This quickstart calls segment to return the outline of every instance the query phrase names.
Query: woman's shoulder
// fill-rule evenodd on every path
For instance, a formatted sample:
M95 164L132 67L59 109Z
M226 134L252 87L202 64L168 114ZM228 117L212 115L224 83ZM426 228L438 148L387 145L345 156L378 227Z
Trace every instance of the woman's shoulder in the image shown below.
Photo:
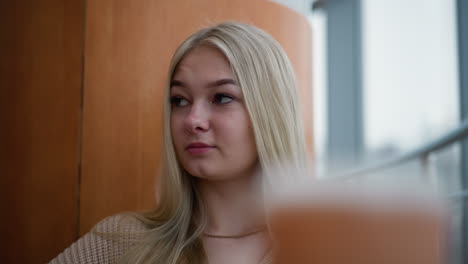
M111 216L107 217L102 220L95 225L91 231L91 232L104 233L110 233L134 236L136 232L144 232L147 228L139 218L138 214L134 213L121 213Z
M147 229L145 225L139 219L137 215L132 213L124 213L107 217L102 220L92 228L92 230L80 238L67 248L59 255L49 263L113 263L141 239Z

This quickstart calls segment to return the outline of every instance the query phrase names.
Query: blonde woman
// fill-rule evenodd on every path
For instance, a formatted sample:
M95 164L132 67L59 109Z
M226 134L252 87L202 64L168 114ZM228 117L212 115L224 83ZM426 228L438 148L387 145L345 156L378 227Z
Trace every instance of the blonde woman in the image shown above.
M288 58L278 43L265 32L253 26L234 22L228 22L198 31L183 42L174 55L170 66L164 111L164 148L158 206L154 211L141 214L123 214L107 218L55 259L53 263L201 263L270 263L272 259L272 242L264 209L261 177L269 177L268 169L282 161L292 162L293 166L303 166L305 159L305 144L302 126L299 117L299 110L293 71Z

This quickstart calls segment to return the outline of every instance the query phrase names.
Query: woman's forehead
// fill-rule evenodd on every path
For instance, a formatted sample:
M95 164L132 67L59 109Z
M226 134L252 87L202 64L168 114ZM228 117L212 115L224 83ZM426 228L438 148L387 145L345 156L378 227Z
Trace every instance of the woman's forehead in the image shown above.
M174 71L172 80L176 80L181 78L196 79L200 78L207 79L207 81L214 81L214 79L231 79L236 80L230 63L224 54L216 48L205 45L196 48L188 52L180 61Z

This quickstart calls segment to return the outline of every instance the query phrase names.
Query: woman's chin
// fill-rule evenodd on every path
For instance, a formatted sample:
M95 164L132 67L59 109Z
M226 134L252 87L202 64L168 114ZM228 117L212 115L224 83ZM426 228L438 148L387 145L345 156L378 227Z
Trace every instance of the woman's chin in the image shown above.
M230 177L227 175L221 170L222 171L210 170L206 170L200 171L202 170L196 170L192 172L189 172L191 176L192 176L198 179L196 180L203 181L214 181L212 182L231 180L236 177Z

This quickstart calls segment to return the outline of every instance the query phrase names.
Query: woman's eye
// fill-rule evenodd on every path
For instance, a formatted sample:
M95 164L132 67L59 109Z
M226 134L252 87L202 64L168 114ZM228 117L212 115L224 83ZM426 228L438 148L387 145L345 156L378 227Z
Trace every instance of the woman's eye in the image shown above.
M230 103L233 99L233 97L225 94L216 94L214 98L214 103L221 104L225 104Z
M170 99L171 106L172 105L178 107L184 106L188 105L188 101L182 97L180 96L172 96Z

